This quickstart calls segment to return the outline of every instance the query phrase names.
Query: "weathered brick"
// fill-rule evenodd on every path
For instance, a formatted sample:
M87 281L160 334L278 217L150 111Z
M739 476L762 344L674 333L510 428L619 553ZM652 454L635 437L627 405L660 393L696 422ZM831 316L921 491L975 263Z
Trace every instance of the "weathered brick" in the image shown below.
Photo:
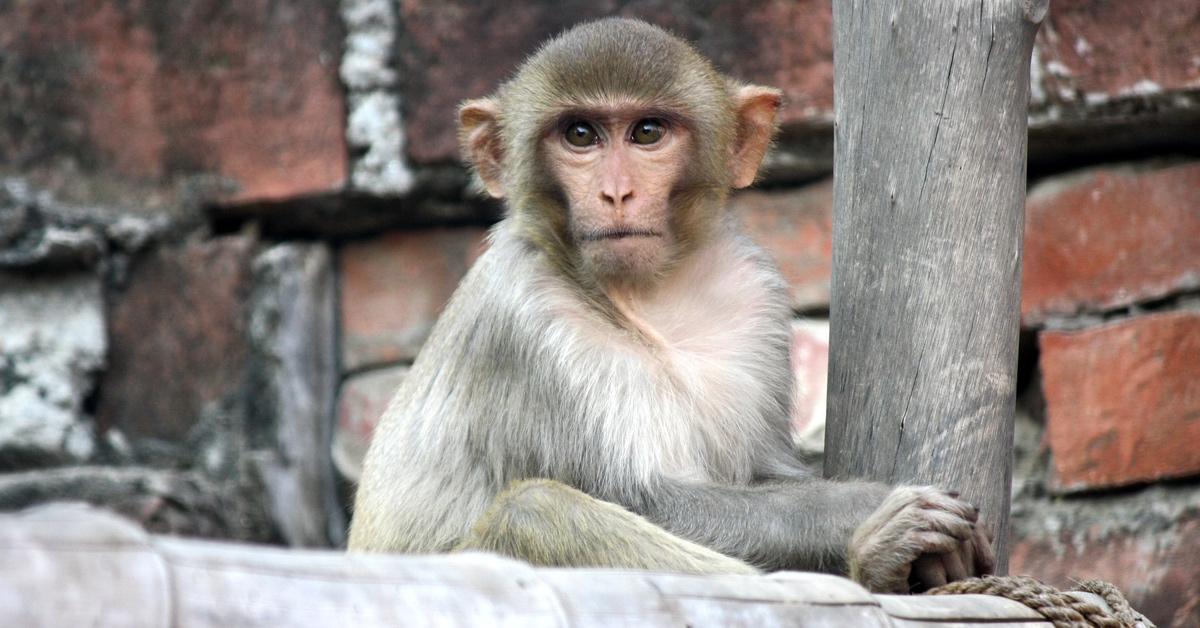
M361 464L375 428L384 411L409 371L409 366L400 366L381 369L358 374L350 377L342 384L337 407L337 421L333 442L333 460L339 472L345 477L353 481L357 480L361 472Z
M0 469L8 470L39 465L86 461L95 451L94 429L85 411L85 400L95 383L95 375L104 365L106 349L101 282L93 273L74 273L57 277L0 272Z
M253 450L246 459L255 472L256 488L261 486L266 506L284 541L292 546L317 547L337 546L343 541L344 513L337 503L335 476L330 458L333 427L332 409L338 384L337 358L336 289L332 255L326 244L277 243L258 256L253 263L254 287L250 308L248 334L252 350L253 385L248 392L252 409L246 431Z
M827 181L793 191L783 192L744 192L734 196L731 205L733 211L740 215L750 236L770 251L790 285L794 307L800 310L829 307L832 240L832 184Z
M463 0L435 3L401 0L399 8L401 34L399 50L400 74L406 77L405 104L408 155L419 164L451 160L456 156L454 109L460 100L489 94L513 69L545 39L578 22L614 14L642 18L665 27L690 40L724 70L741 79L771 84L784 90L788 104L781 117L785 125L828 117L832 109L832 44L830 3L817 1L696 3L683 1L618 3L614 0L525 3L518 8L497 0L470 2Z
M1114 308L1161 297L1174 291L1200 287L1200 162L1156 168L1108 167L1047 181L1032 189L1027 202L1025 251L1022 296L1022 316L1026 325L1035 325L1050 317Z
M1056 521L1057 533L1025 535L1019 523L1014 530L1014 541L1010 554L1010 574L1031 575L1051 585L1065 589L1076 589L1080 580L1099 579L1113 583L1121 590L1132 606L1160 627L1191 627L1200 625L1200 589L1196 584L1196 576L1200 571L1200 520L1195 511L1177 516L1158 505L1152 505L1138 513L1114 512L1081 521L1057 518L1054 513L1043 510L1032 515ZM1144 525L1135 524L1136 519L1145 521Z
M346 245L341 252L342 285L341 306L343 326L343 363L347 369L411 359L415 357L442 308L470 266L482 251L484 230L477 228L462 228L396 232L370 240Z
M56 186L65 197L82 196L85 203L121 187L140 202L169 206L182 197L178 182L220 180L219 191L206 192L235 202L274 199L339 189L346 177L344 102L336 68L344 36L335 3L306 0L294 2L195 0L167 4L143 1L89 0L81 1L0 2L0 168L41 174L40 181ZM187 184L188 195L198 191L196 184Z
M1182 311L1137 317L1081 331L1047 331L1040 333L1040 361L1046 405L1048 441L1053 454L1056 485L1067 490L1123 485L1200 473L1200 353L1200 311Z
M249 353L246 338L247 300L249 296L254 239L243 236L231 236L171 249L159 249L136 261L123 288L108 295L109 344L108 367L101 378L96 412L97 422L104 429L116 427L134 437L153 437L177 442L185 437L206 409L237 394L245 379Z
M138 523L149 531L159 534L264 543L278 540L270 534L272 528L265 507L260 500L238 498L243 495L228 485L194 472L135 467L73 466L56 469L0 474L0 511L9 512L52 502L85 502L122 515Z
M1114 2L1107 0L1055 0L1037 36L1038 59L1043 70L1034 74L1041 79L1039 86L1051 100L1082 99L1093 102L1119 96L1200 87L1200 38L1195 37L1200 24L1200 4L1192 0L1158 0L1154 2Z

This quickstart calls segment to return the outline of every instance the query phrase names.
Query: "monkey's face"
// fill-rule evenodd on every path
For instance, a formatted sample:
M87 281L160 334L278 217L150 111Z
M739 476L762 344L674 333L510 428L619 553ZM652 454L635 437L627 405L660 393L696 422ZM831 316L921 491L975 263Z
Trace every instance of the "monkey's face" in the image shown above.
M655 283L718 229L721 207L730 189L751 185L772 136L781 96L779 90L739 84L723 76L686 43L657 28L641 22L614 18L572 29L540 48L493 96L464 102L459 111L461 145L481 184L491 196L506 199L514 229L546 255L550 264L578 283Z
M678 222L672 219L672 197L687 169L692 139L686 123L663 112L623 102L604 106L574 109L562 115L542 140L542 155L567 205L569 233L585 267L598 280L644 280L658 275L670 261L679 236L675 231Z

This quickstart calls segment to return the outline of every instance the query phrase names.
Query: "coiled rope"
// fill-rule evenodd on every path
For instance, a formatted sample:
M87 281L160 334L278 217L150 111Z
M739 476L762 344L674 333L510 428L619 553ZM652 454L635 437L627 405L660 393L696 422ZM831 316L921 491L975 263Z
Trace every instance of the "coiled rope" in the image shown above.
M928 591L930 595L959 594L985 594L1003 597L1022 603L1042 615L1057 628L1155 628L1154 624L1132 608L1121 592L1111 583L1098 580L1083 581L1073 590L1093 593L1103 598L1112 611L1105 609L1094 603L1079 599L1053 587L1026 576L988 576L957 581Z

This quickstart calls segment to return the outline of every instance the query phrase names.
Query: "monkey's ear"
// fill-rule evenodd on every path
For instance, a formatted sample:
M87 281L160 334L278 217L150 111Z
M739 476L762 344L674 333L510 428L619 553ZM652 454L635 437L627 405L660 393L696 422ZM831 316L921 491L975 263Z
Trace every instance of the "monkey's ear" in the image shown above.
M752 184L756 178L758 170L775 133L776 125L775 118L782 102L782 92L773 88L751 85L739 87L735 95L735 103L737 115L737 133L732 160L733 188L743 188Z
M499 126L500 107L494 99L485 98L463 102L459 108L459 141L464 155L471 163L488 194L496 198L504 198L502 179L503 147Z

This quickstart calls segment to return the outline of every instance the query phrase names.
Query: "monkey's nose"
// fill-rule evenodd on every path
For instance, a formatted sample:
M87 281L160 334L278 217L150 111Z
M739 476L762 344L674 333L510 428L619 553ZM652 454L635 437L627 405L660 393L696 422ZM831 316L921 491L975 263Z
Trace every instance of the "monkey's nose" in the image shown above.
M601 191L601 197L604 202L613 206L619 210L632 199L634 194L632 190L627 191L619 188L607 188Z

